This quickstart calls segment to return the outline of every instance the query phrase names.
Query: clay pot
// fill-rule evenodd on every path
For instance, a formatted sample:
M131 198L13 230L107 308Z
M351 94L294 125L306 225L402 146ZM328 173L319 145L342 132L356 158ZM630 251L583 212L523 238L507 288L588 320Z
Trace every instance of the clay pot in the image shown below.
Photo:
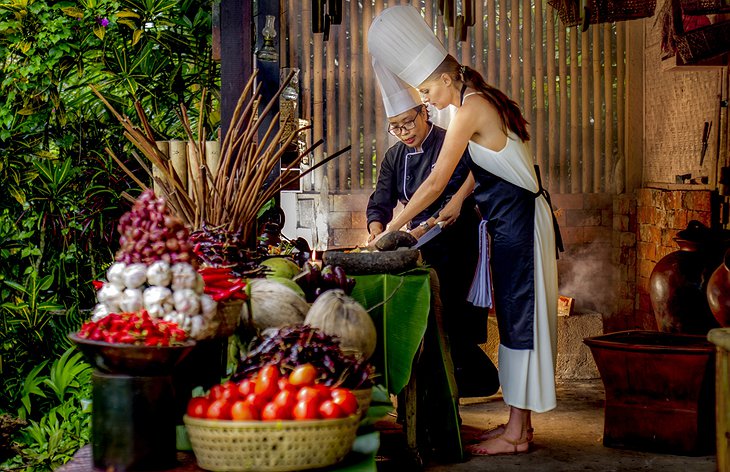
M723 261L712 274L707 284L706 295L710 309L718 323L723 327L730 327L730 249L725 253Z
M709 306L705 292L707 280L718 263L716 238L708 227L693 219L685 230L680 231L674 239L679 246L678 250L667 255L658 261L651 274L649 292L658 330L663 332L705 335L709 330L718 326Z

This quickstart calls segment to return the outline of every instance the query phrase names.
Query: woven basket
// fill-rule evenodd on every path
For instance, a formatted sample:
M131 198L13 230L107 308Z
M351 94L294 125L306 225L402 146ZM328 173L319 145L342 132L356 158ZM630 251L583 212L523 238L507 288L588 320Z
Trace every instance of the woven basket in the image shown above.
M675 36L675 40L678 52L681 58L685 63L689 64L727 52L730 41L730 21L717 23L690 31L684 34Z
M355 438L360 419L356 414L343 419L298 421L292 420L268 421L230 421L193 418L186 415L183 419L199 466L204 469L223 472L238 471L296 471L329 466L342 460L350 451Z
M366 414L371 402L372 394L372 388L365 389L350 390L357 399L358 405L357 414L361 417Z
M227 337L233 334L241 319L241 312L244 301L242 300L229 300L231 301L219 302L218 304L217 317L220 323L217 331L216 336L221 337Z
M590 10L589 24L594 24L610 22L623 21L644 18L653 16L656 6L656 0L590 0L586 3ZM548 0L547 3L557 11L560 18L565 26L573 26L581 24L581 0Z

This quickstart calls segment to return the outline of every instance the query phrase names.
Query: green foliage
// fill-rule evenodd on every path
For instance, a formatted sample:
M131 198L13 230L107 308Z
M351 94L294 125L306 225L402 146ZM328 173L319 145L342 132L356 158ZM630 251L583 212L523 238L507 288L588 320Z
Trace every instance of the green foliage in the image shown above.
M29 418L28 425L19 432L14 440L21 454L0 465L1 470L11 469L33 471L54 470L71 458L78 448L89 442L90 432L90 416L83 406L83 400L90 398L91 390L90 383L91 367L82 360L81 354L69 349L51 365L50 372L46 375L46 361L36 366L23 383L23 406L18 413L21 418ZM46 410L43 415L31 413L42 409ZM46 408L30 408L38 404Z
M117 246L116 221L127 208L122 193L135 194L138 190L107 154L108 147L133 170L141 171L117 122L88 87L94 84L122 113L136 116L135 101L154 120L150 123L160 139L186 139L176 116L183 105L188 110L195 129L203 89L209 90L205 104L206 128L213 133L218 124L219 68L212 58L210 0L7 0L0 2L0 180L5 191L0 193L0 379L0 409L29 419L32 423L21 442L27 446L14 464L36 464L39 470L53 467L82 442L77 420L67 421L79 408L69 400L68 392L77 389L82 379L76 358L63 353L70 346L65 334L78 328L95 301L92 283L112 259ZM48 360L56 360L47 376Z

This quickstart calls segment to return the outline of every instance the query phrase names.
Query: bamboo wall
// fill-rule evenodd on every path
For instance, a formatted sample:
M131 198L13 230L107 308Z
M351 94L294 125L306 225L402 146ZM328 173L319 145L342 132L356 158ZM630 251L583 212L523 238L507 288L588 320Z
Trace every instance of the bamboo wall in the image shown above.
M415 0L412 4L420 9L446 47L461 63L474 67L491 83L509 95L520 104L530 125L530 148L541 170L544 185L553 193L610 193L613 189L611 178L623 141L625 33L622 24L595 25L582 34L575 28L566 28L547 4L530 0L484 0L476 5L477 26L469 29L466 43L455 41L453 28L446 28L433 0ZM282 65L301 68L300 117L314 122L309 141L325 138L327 144L317 149L314 162L352 142L352 151L327 165L325 171L302 183L304 190L320 190L326 174L328 191L332 193L370 192L374 186L380 161L392 140L386 132L387 121L366 48L367 32L373 18L386 7L410 2L393 0L343 0L343 23L332 26L328 42L322 41L322 34L311 34L311 1L282 0L286 18L282 20Z

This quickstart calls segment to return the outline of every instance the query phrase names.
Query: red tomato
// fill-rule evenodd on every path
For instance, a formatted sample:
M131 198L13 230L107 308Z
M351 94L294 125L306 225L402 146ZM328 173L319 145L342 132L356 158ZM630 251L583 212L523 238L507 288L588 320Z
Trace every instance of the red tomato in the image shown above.
M213 386L210 390L209 396L214 400L224 399L227 400L232 400L238 398L238 393L237 386L232 382L225 382L225 383Z
M292 411L292 415L294 419L299 420L319 419L319 407L318 403L316 399L311 399L309 400L302 400L297 402Z
M331 394L332 388L324 385L322 384L315 384L314 386L319 392L322 400L329 399Z
M268 403L268 399L254 393L250 393L246 398L246 402L247 400L257 411L261 412L266 404Z
M283 407L288 411L291 411L297 402L296 393L290 390L280 390L274 398L273 402Z
M195 397L191 398L188 404L186 412L188 416L199 418L205 418L207 414L207 410L209 405L209 400L205 397Z
M255 384L254 391L257 395L261 395L267 399L273 398L279 390L278 386L279 374L278 367L272 365L268 365L260 369Z
M321 395L319 390L314 387L305 386L300 389L297 393L296 397L298 401L309 400L315 400L318 404L321 399Z
M273 402L268 402L262 411L261 418L263 421L282 420L291 418L290 411L288 411L283 407Z
M342 409L348 416L353 414L357 411L358 405L357 399L351 391L347 389L336 388L332 390L331 395L332 401L341 407Z
M254 393L254 389L255 383L252 379L245 379L240 381L238 385L238 392L240 397L245 399L249 394Z
M341 407L332 400L326 400L320 404L319 409L319 413L322 418L327 419L343 418L343 417L347 416Z
M209 406L207 410L206 416L208 419L212 419L227 420L231 419L231 404L227 400L219 399L212 402Z
M296 367L291 373L289 377L289 383L296 386L301 386L312 385L317 377L317 369L311 364L307 363Z
M258 420L259 416L258 412L252 404L245 400L237 400L231 407L231 418L234 420Z
M291 384L290 383L287 377L281 377L278 381L278 385L279 391L289 390L295 393L298 391L298 387L295 386Z

